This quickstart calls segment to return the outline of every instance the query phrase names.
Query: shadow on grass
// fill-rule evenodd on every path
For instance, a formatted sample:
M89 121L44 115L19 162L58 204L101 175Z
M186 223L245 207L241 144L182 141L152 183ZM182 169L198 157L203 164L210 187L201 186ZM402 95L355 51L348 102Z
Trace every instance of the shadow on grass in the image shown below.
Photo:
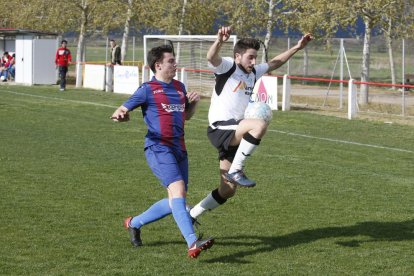
M204 261L210 263L251 263L244 259L249 256L266 252L276 251L275 250L313 242L322 239L330 238L353 237L352 240L344 242L336 242L338 246L357 247L366 242L397 241L403 241L414 240L414 220L399 222L362 222L352 226L334 227L328 227L309 230L304 230L280 236L239 235L241 236L220 237L216 242L216 246L225 246L238 247L236 246L250 247L248 250L238 251L229 255L222 256L212 259ZM364 235L365 238L359 237Z
M306 106L291 106L291 110L300 111L318 111L322 109L318 109L314 107ZM281 111L281 108L280 109Z

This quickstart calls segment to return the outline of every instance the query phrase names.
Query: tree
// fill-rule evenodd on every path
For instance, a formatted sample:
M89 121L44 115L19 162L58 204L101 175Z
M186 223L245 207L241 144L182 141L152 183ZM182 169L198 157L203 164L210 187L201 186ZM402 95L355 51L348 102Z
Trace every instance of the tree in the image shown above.
M215 9L216 7L213 0L195 0L191 1L183 0L173 0L169 1L165 0L155 2L155 1L147 3L146 10L146 14L147 18L145 24L151 29L160 30L170 35L181 35L204 34L208 33L214 23L216 13ZM180 52L181 42L176 45L177 48L176 55L177 62L180 62ZM192 47L190 51L194 50Z
M349 3L354 16L360 16L363 20L365 28L363 51L362 63L361 72L361 82L369 82L370 60L371 42L372 32L373 28L379 24L383 11L388 9L388 7L395 3L395 1L383 0L373 0L369 1L361 0L354 0ZM359 97L359 103L363 105L368 103L368 96L369 86L366 84L361 84L360 92Z
M300 31L302 33L312 33L316 39L324 41L329 49L330 47L330 39L338 30L342 26L347 26L353 23L352 18L347 15L349 13L348 9L341 0L333 2L326 0L310 0L305 2L298 0L292 0L288 2L289 11L285 13L287 14L286 20L288 28ZM307 77L309 64L308 59L308 47L303 50L304 57L303 70L303 75Z
M111 24L111 19L106 16L108 10L110 10L114 2L111 0L76 0L61 2L59 2L59 5L51 4L56 2L49 0L44 1L50 1L51 10L61 15L57 17L56 22L63 22L67 25L65 29L69 28L78 33L78 41L76 55L77 69L77 73L80 72L79 67L84 60L85 38L93 33L106 28ZM81 86L81 78L77 74L76 83L77 88ZM63 29L62 25L61 29Z
M124 64L128 49L128 44L131 22L134 16L135 12L135 5L138 1L130 0L119 0L115 2L116 7L114 7L112 16L113 20L112 19L113 24L110 26L114 29L117 29L123 25L123 29L121 45L121 60Z
M340 27L354 26L358 18L362 18L365 28L361 72L361 82L369 82L370 58L370 54L371 38L373 29L378 26L383 14L388 8L401 0L373 0L369 1L363 0L338 0L334 2L323 0L311 0L304 3L299 0L291 0L291 4L293 16L289 26L295 26L299 29L306 30L312 32L317 36L327 38L333 34ZM361 87L359 102L362 104L368 104L368 85L364 84Z
M68 30L71 26L72 21L68 20L64 15L60 14L61 10L57 9L56 1L46 0L33 0L29 1L21 0L15 0L10 4L13 8L13 12L1 14L7 18L8 18L7 23L9 28L25 29L47 31L60 33Z
M409 0L407 1L395 1L383 12L380 23L380 26L385 38L388 51L392 84L396 84L396 80L395 65L393 51L393 41L396 39L404 39L408 33L411 33L412 27L412 22L414 18L412 9L414 2L413 0ZM396 89L393 86L392 89Z
M264 47L268 50L269 46L275 26L277 22L282 22L277 18L282 14L280 10L276 7L281 6L282 2L282 0L268 0L270 1L265 1L267 5L267 13L266 32L264 42ZM266 56L266 54L262 54L262 63L265 62ZM265 51L265 49L262 50Z
M279 28L285 26L283 22L285 9L282 0L264 0L242 1L226 0L228 1L222 1L222 7L225 19L227 17L228 24L232 26L237 35L241 37L264 37L263 47L262 62L265 62L265 49L268 49L271 41L272 35L276 25L277 24Z
M168 34L185 34L189 35L194 34L205 34L210 32L216 18L216 7L217 9L216 1L212 0L195 0L191 1L183 0L161 0L159 1L151 1L147 2L146 11L148 17L146 21L147 27L151 29L160 30Z
M108 0L77 0L58 2L51 0L33 0L29 1L19 0L15 0L13 7L16 12L12 13L11 22L15 28L23 28L62 33L69 31L74 31L79 34L77 47L76 60L79 62L83 61L83 53L85 40L85 36L89 33L95 32L98 28L106 25L110 21L107 17L99 15L105 14L104 11L108 9L107 4L112 2Z
M240 1L228 0L221 3L224 16L227 20L227 24L231 25L236 32L238 36L245 37L250 37L265 36L265 41L270 41L271 37L271 34L274 30L276 23L282 24L284 23L280 20L283 13L283 0L244 0Z
M118 30L122 27L121 57L122 63L126 59L128 48L128 42L131 28L134 27L137 29L142 27L146 19L146 15L145 8L146 3L141 0L110 0L112 8L108 8L106 11L108 14L104 16L112 19L110 24L106 26L105 32L108 32L112 30Z

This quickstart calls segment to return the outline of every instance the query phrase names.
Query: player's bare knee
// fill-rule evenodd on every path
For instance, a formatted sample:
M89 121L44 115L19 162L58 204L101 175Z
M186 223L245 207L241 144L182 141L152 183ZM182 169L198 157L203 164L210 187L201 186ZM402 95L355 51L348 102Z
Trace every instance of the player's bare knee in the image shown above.
M268 123L266 121L262 120L256 120L256 122L253 129L249 132L256 138L260 138L263 137L266 132L268 127Z

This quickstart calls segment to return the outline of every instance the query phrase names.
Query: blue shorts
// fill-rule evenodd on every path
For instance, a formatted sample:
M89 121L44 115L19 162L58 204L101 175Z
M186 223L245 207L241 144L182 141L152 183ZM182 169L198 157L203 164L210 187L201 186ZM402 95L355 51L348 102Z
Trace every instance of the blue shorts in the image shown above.
M149 166L154 174L161 182L162 186L168 187L171 183L182 180L185 184L185 188L187 191L188 177L188 163L187 152L173 149L170 147L162 145L153 145L145 149L145 155Z

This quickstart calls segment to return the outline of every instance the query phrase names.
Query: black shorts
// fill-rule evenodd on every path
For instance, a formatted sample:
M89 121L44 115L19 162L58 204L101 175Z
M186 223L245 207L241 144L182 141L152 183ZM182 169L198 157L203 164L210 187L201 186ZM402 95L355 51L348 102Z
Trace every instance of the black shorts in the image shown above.
M235 156L238 146L230 146L230 143L235 134L236 129L240 121L235 120L231 119L232 120L215 122L213 126L209 126L207 130L207 135L209 139L213 146L217 148L219 155L219 160L227 160L232 162Z

